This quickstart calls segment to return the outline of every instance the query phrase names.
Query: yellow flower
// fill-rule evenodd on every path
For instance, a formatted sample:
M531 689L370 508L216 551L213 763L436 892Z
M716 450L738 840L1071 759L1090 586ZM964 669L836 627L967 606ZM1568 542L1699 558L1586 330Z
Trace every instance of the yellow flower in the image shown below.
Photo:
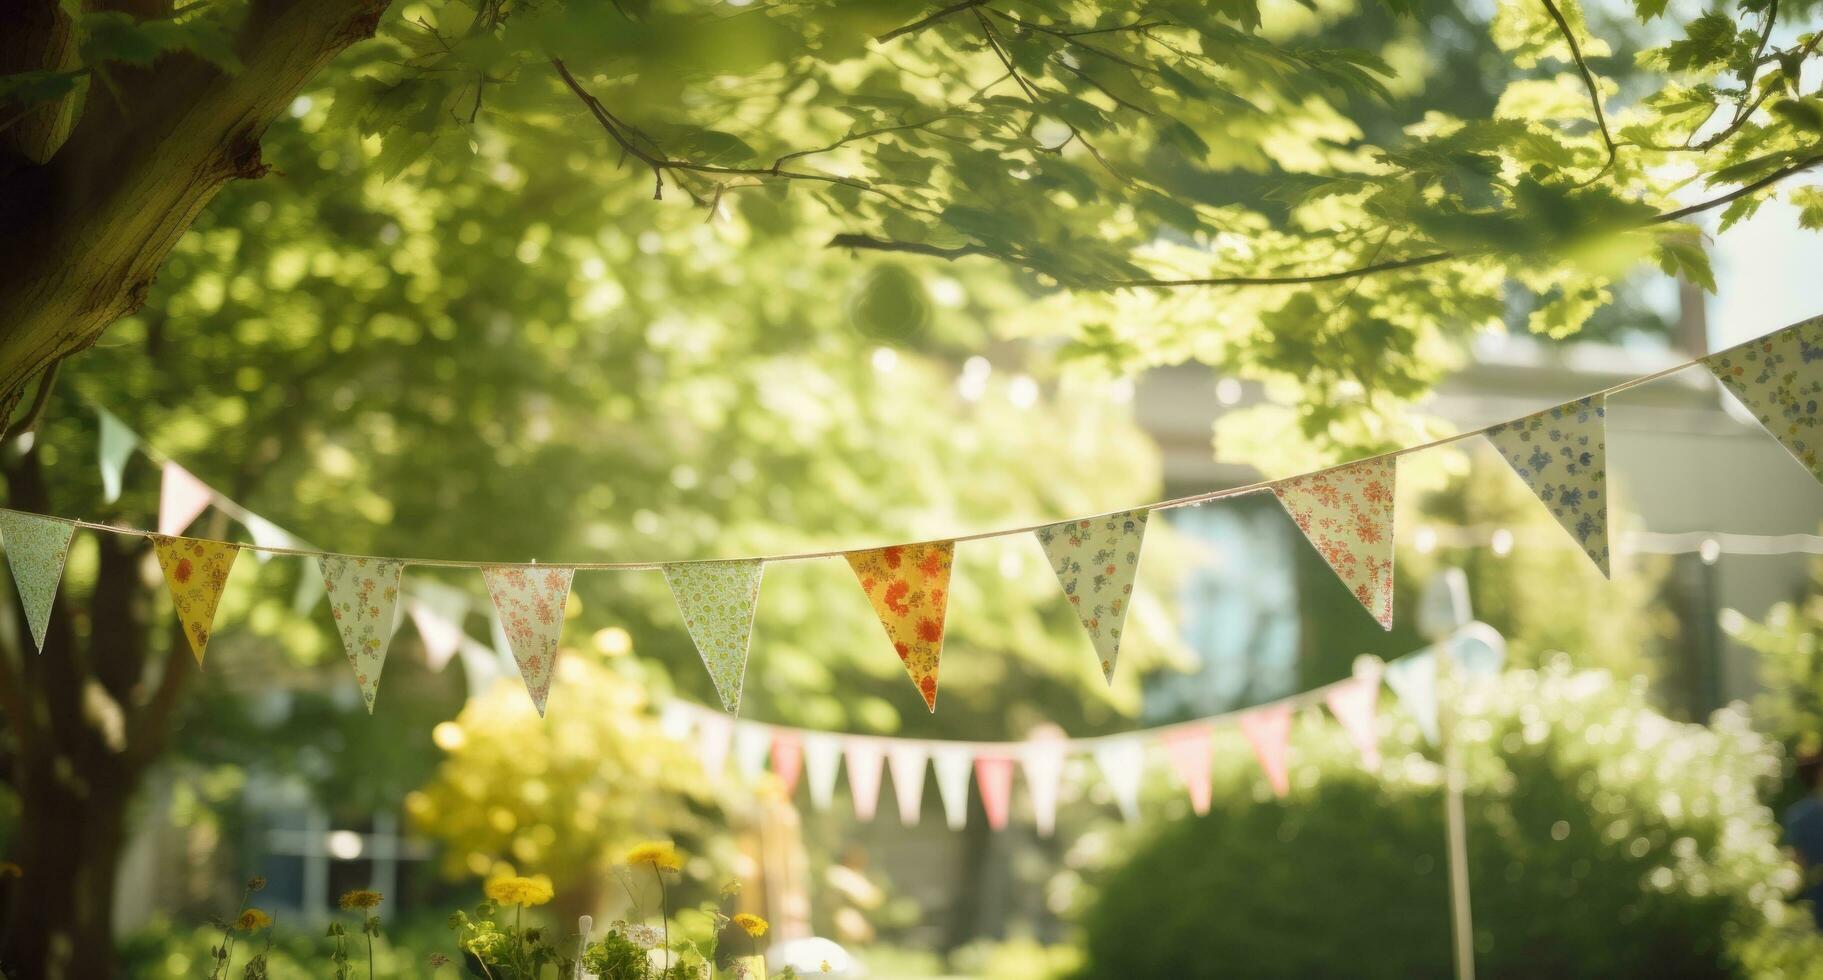
M17 878L22 876L23 870L19 864L9 861L0 861L0 878Z
M626 859L628 864L633 866L648 865L659 871L679 871L681 867L681 859L673 844L667 841L652 841L637 845L628 852Z
M378 905L382 900L382 895L375 891L361 889L345 892L340 899L340 907L345 910L363 910L370 909Z
M252 932L269 926L273 923L270 915L260 909L250 907L243 911L235 922L235 928L244 932Z
M733 916L733 921L751 937L756 938L763 936L768 930L769 924L765 918L749 913L740 913Z
M533 877L513 876L497 877L485 883L484 890L488 898L503 905L535 906L545 904L553 898L554 890L548 877L541 875Z

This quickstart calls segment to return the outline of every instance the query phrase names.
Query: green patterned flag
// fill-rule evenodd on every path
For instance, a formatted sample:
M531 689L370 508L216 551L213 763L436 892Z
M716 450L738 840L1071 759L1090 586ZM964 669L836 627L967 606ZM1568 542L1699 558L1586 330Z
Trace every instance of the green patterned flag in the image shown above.
M726 711L738 715L749 650L750 638L763 570L763 561L756 559L667 564L662 569L687 627Z
M1599 394L1570 402L1510 423L1504 423L1485 430L1484 435L1606 577L1610 574L1607 477L1605 449L1605 401Z
M1072 607L1093 642L1105 680L1111 683L1124 625L1133 597L1134 584L1149 511L1138 509L1105 516L1060 523L1037 529L1036 535Z
M74 524L12 511L0 511L0 533L31 633L38 650L42 652L48 620L67 559L68 548L74 532Z
M1702 362L1751 412L1761 425L1819 480L1823 481L1823 414L1823 316L1797 323L1780 331L1703 358Z

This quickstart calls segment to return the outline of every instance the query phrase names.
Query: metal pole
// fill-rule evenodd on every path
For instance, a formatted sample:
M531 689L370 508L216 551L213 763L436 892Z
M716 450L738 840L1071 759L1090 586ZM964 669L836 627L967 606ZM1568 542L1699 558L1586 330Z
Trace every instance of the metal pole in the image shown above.
M1459 748L1454 737L1455 717L1454 704L1456 689L1453 652L1447 642L1437 645L1437 694L1439 701L1439 736L1442 743L1446 778L1445 802L1451 911L1451 931L1457 980L1475 980L1472 915L1466 845L1466 829L1463 802L1463 775Z

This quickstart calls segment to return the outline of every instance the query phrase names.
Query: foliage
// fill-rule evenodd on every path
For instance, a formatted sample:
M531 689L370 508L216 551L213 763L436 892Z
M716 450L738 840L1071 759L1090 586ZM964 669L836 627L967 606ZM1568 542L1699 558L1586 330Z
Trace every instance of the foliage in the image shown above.
M1709 727L1672 723L1649 708L1642 683L1619 685L1603 672L1574 671L1561 661L1539 670L1514 671L1467 694L1459 731L1468 779L1468 839L1478 975L1491 977L1728 976L1813 976L1823 959L1823 940L1809 932L1808 916L1782 902L1798 876L1777 849L1777 826L1755 791L1778 771L1776 750L1733 711L1719 712ZM1332 724L1300 726L1294 741L1293 791L1286 801L1273 801L1237 738L1209 816L1161 823L1103 881L1084 917L1084 977L1173 976L1273 976L1443 977L1451 970L1440 768L1417 743L1411 723L1385 724L1386 771L1369 776Z
M1733 637L1756 653L1764 691L1755 700L1756 721L1773 737L1802 754L1823 751L1823 653L1819 653L1819 642L1823 637L1823 565L1819 565L1811 591L1799 601L1775 604L1760 623L1750 620L1731 610L1724 611L1721 624Z

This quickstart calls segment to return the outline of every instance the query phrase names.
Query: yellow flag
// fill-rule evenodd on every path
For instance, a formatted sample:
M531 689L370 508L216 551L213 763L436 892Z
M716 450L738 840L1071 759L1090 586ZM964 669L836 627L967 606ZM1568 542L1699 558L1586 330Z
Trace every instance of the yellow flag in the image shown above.
M220 597L240 548L234 543L154 534L151 538L179 617L198 664L202 664Z
M945 542L896 546L844 555L858 577L890 640L930 711L934 712L954 542Z

